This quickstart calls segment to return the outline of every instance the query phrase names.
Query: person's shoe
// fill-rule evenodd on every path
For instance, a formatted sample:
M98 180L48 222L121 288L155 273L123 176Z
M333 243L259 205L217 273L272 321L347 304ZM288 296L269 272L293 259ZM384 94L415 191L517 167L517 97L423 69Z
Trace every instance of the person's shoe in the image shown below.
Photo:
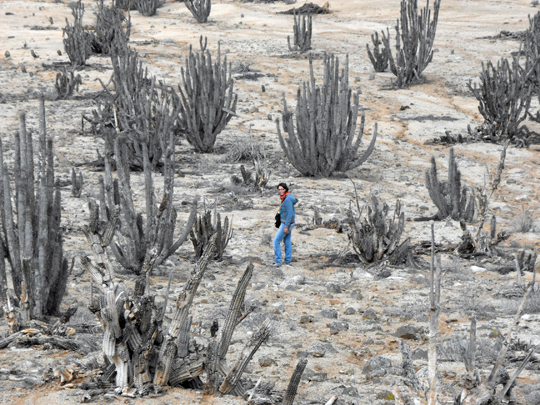
M281 263L273 263L272 265L273 267L277 267L281 266Z

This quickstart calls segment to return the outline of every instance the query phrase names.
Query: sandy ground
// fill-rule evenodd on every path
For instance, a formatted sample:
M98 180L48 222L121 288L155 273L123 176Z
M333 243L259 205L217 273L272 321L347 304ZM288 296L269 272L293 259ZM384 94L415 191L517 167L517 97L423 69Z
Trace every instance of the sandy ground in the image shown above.
M183 3L169 1L152 18L133 12L131 42L150 71L173 86L181 82L180 70L190 45L197 47L200 34L208 37L208 48L215 52L219 40L222 51L235 66L241 63L264 76L256 80L235 80L239 114L219 137L215 147L223 152L240 142L249 142L250 127L254 142L265 147L272 171L271 186L285 180L300 200L297 210L298 228L293 235L295 263L279 272L268 266L272 261L273 214L279 201L273 188L261 193L242 192L235 203L226 189L232 174L240 175L239 163L223 163L224 154L197 155L184 139L177 149L179 168L185 174L175 180L176 203L179 208L181 226L188 213L180 204L198 194L234 218L234 236L228 247L224 263L212 263L194 306L194 318L204 326L215 317L223 316L234 288L248 261L257 263L248 297L257 308L251 320L239 328L229 356L232 362L246 339L267 316L277 320L278 328L271 340L256 355L247 375L255 381L262 375L283 390L299 357L309 356L307 375L327 373L322 382L307 378L300 384L298 401L322 404L336 394L341 404L382 403L396 376L366 377L362 370L372 356L385 355L396 367L401 362L395 330L404 324L427 328L427 270L393 269L391 277L377 281L358 264L345 266L322 266L330 256L340 253L347 245L347 236L325 228L302 231L318 206L324 219L341 218L355 197L350 180L340 175L329 179L304 178L288 163L280 150L274 120L280 116L283 95L292 106L298 86L310 77L308 59L288 52L286 35L292 35L292 16L275 13L292 8L282 2L267 4L215 0L208 24L198 24ZM518 31L528 27L528 16L538 11L526 1L442 0L433 61L425 72L427 83L400 90L388 90L392 73L374 73L364 48L374 30L392 29L399 12L399 1L331 0L331 14L313 16L313 54L316 74L321 77L323 52L333 52L343 60L349 54L352 90L361 92L360 101L366 112L366 143L370 140L374 124L378 122L379 136L374 153L364 165L347 173L358 186L361 200L366 201L370 191L377 191L392 207L399 198L408 219L436 213L423 182L432 154L445 174L449 148L423 144L447 131L458 135L481 123L477 103L465 84L477 78L481 62L509 55L520 47L516 41L495 38L501 30ZM12 155L12 133L19 127L18 112L27 111L29 128L38 132L38 93L52 90L56 73L53 64L68 61L62 42L62 28L71 12L66 2L30 1L0 1L0 132L8 160ZM470 262L445 254L440 338L451 340L466 333L471 313L479 317L479 334L487 351L481 369L488 372L496 340L490 334L493 330L506 331L519 302L491 296L515 281L515 272L506 275L484 270L494 264L491 260ZM68 180L72 166L95 160L102 142L81 129L81 114L89 114L94 106L92 98L111 75L110 60L94 56L80 73L84 83L73 100L47 101L47 130L54 140L57 177ZM508 149L504 179L490 206L501 228L513 233L504 246L509 251L538 250L538 185L540 152L536 149ZM26 372L40 375L51 363L71 362L74 353L50 353L41 347L23 351L7 350L0 352L0 376L6 383L0 391L0 403L38 404L79 403L80 392L72 387L15 378ZM87 220L86 197L97 197L99 174L91 165L81 165L85 180L82 199L71 197L69 185L62 189L66 255L71 258L90 251L79 226ZM464 181L480 189L494 171L502 148L492 144L467 144L454 146ZM172 389L163 398L117 399L124 403L234 404L246 402L235 398L212 399L188 390ZM157 294L163 294L167 271L174 270L177 293L191 267L192 247L185 243L152 283ZM81 302L80 314L73 322L95 322L85 310L90 278L76 261L65 303ZM459 389L456 383L465 366L456 359L442 362L441 403L450 403ZM436 243L456 243L462 235L457 222L443 221L436 224ZM518 340L538 345L540 327L533 313L518 334ZM407 221L406 232L414 244L429 240L429 223ZM334 309L349 328L333 336L329 331L330 320L320 314L324 309ZM528 387L539 383L535 363L521 374L520 384ZM515 233L517 223L527 216L536 221L533 232ZM85 24L93 25L96 4L86 0ZM428 347L425 339L408 341L413 349ZM326 346L324 357L313 357L313 346ZM303 276L303 283L286 289L292 276ZM275 362L263 368L257 360L267 355ZM518 403L526 403L526 387L517 394ZM301 315L313 315L313 323L300 323ZM135 186L144 184L140 174L132 175ZM376 320L364 316L369 308L376 312ZM427 365L425 358L414 361L418 369ZM100 332L96 329L93 340L99 341ZM328 284L340 285L340 292ZM355 312L346 316L347 307Z

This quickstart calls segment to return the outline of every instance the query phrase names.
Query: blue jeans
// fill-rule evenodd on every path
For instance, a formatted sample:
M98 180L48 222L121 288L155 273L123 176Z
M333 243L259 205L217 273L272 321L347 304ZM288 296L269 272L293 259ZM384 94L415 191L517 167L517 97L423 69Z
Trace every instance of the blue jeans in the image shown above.
M284 234L285 224L282 222L273 240L274 254L274 263L281 265L282 263L282 253L280 244L283 240L285 247L285 264L290 263L292 259L291 235L294 224L291 224L288 228L288 233Z

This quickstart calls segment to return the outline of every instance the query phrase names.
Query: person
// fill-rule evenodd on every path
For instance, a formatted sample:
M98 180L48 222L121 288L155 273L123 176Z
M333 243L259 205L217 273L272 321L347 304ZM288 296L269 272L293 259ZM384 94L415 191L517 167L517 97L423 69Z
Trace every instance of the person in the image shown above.
M274 254L274 265L278 266L282 265L283 259L282 260L281 242L284 241L285 251L285 258L284 263L287 264L291 262L292 258L291 234L295 223L295 211L294 206L298 201L293 195L289 193L289 189L286 183L281 183L277 186L280 196L281 204L279 212L281 219L281 223L273 240Z

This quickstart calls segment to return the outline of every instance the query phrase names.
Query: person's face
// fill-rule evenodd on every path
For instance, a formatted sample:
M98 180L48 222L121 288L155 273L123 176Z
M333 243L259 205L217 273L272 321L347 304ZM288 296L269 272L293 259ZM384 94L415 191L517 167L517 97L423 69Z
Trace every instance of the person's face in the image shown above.
M278 187L278 190L280 195L284 195L286 192L286 190L282 187Z

